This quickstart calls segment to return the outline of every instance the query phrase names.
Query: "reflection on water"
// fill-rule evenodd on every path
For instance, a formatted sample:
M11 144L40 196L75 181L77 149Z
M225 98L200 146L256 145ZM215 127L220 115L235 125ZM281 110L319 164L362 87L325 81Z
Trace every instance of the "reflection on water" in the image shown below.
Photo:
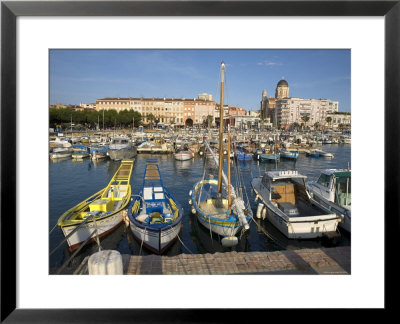
M350 234L344 233L335 241L329 241L325 239L307 240L290 240L285 237L267 220L255 220L250 223L250 229L240 237L238 246L231 248L223 247L220 242L221 238L211 234L205 227L198 223L196 216L191 214L191 209L189 203L189 192L192 188L193 184L205 176L213 175L217 177L218 169L214 161L209 158L203 158L197 155L194 159L186 161L176 161L172 155L139 154L134 165L131 179L132 193L136 194L142 186L145 163L146 159L157 159L160 164L160 171L164 184L175 198L178 199L184 211L183 226L178 239L172 247L167 251L166 255L176 255L182 253L209 253L229 251L273 251L286 249L309 248L336 245L350 245ZM107 160L92 161L88 159L77 163L69 159L50 161L49 166L49 216L49 231L56 223L61 214L106 186L119 167L120 162ZM335 158L310 158L300 154L298 161L282 160L278 163L263 163L255 160L238 162L230 159L231 167L232 183L238 192L242 193L245 199L249 199L254 215L258 205L254 202L255 196L251 189L251 179L262 175L265 171L275 169L295 169L307 176L309 180L316 180L321 170L328 168L346 168L350 162L351 145L324 145L323 150L334 154ZM114 249L119 251L123 254L144 255L151 253L142 247L140 243L134 239L129 227L123 223L111 234L101 239L101 245L103 249ZM60 267L70 254L67 248L57 250L50 258L50 268ZM72 262L71 267L75 267L82 261L84 257L97 251L97 245L93 244L82 249ZM64 238L61 231L57 229L50 235L50 251ZM224 170L227 174L227 163L228 159L224 159Z

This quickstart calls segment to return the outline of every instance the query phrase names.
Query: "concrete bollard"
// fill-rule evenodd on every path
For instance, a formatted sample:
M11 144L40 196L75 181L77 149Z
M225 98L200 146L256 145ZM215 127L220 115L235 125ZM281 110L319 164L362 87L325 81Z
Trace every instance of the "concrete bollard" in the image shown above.
M88 263L88 267L89 275L123 275L123 267L122 256L118 251L114 250L103 250L105 251L100 251L93 254L89 258Z

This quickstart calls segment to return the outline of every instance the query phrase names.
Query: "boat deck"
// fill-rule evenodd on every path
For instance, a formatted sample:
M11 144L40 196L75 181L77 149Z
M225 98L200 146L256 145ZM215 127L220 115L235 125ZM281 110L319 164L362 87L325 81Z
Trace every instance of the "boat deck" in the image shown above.
M208 199L208 200L200 202L199 207L204 213L208 215L212 215L214 217L223 219L227 219L227 209L228 203L226 199L223 200L223 206L219 207L215 206L216 199Z

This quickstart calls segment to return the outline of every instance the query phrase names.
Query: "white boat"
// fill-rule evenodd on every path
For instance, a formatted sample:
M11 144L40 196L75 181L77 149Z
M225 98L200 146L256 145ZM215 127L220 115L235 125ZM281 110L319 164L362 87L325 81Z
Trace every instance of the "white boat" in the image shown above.
M191 150L183 148L184 149L177 149L175 153L174 152L174 157L176 160L183 161L189 160L193 158L194 157L194 153Z
M277 171L268 171L261 177L252 179L252 186L257 195L257 199L260 199L262 203L258 204L257 215L258 218L266 218L287 237L291 239L308 239L326 236L337 236L337 227L341 218L323 206L314 206L307 191L305 182L306 176L299 174L298 171L285 170Z
M342 221L338 225L346 230L346 231L351 232L351 170L345 169L327 169L322 171L317 181L311 181L307 183L307 189L310 193L311 199L314 203L328 208L342 218Z
M72 156L72 151L70 148L58 147L53 149L49 156L51 160L52 159L58 159L67 158Z
M320 157L334 158L334 155L331 153L320 150L319 149L315 149L315 152L319 154Z
M111 160L120 161L118 160L130 159L136 157L137 153L137 149L132 144L131 139L126 136L117 136L113 138L112 138L111 142L108 148L107 154L110 158Z
M49 144L50 148L64 147L65 148L71 147L72 145L68 140L64 138L56 137L55 140L53 140L49 141Z

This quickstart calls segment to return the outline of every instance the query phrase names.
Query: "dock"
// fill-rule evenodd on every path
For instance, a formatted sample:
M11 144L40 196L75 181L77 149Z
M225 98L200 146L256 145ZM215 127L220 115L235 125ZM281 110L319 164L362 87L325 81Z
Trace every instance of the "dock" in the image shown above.
M163 256L155 255L139 256L122 254L123 265L123 270L125 275L230 275L285 274L307 274L330 275L349 275L351 272L351 246L342 246L340 247L312 249L286 250L270 252L230 252L209 254L182 254L175 256ZM88 275L88 256L83 260L81 264L74 273L77 275Z

